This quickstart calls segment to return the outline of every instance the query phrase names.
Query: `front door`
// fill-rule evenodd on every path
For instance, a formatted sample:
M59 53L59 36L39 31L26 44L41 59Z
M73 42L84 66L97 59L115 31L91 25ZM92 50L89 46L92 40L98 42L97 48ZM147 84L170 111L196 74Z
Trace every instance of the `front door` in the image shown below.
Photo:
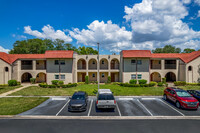
M86 73L82 73L82 82L85 82L85 79Z
M115 82L115 73L111 73L111 82Z

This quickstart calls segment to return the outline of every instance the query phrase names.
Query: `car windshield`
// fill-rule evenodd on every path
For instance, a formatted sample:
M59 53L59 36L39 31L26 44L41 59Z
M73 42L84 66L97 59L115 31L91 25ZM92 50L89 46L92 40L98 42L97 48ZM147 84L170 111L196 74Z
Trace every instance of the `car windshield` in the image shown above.
M114 100L114 96L111 94L99 94L98 99L99 100Z
M85 98L85 96L83 95L73 95L72 98L74 100L84 100Z
M189 93L185 91L179 90L180 91L176 91L177 95L180 97L192 97Z

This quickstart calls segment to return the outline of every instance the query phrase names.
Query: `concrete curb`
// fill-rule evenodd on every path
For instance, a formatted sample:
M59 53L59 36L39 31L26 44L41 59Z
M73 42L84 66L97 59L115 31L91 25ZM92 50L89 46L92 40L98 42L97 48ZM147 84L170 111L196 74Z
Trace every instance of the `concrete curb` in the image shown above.
M147 120L160 119L171 119L175 120L180 119L178 120L185 119L200 120L200 116L47 116L41 115L43 116L30 116L32 115L26 116L10 115L2 115L1 117L0 115L0 119L69 119L73 120L71 119L89 120L141 120L139 119L143 120Z

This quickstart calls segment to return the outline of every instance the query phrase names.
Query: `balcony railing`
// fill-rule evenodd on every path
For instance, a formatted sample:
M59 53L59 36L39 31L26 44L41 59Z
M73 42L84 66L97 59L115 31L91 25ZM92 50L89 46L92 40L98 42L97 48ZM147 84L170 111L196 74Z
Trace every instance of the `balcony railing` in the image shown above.
M114 66L111 66L111 69L119 69L119 64L118 64Z
M78 66L78 70L85 70L86 69L86 65L82 65L84 66Z
M32 70L33 68L33 66L31 65L22 65L21 68L21 70Z
M165 69L176 69L176 64L165 64Z
M151 69L161 69L161 65L151 65Z
M46 68L46 66L44 65L36 65L36 70L45 70Z

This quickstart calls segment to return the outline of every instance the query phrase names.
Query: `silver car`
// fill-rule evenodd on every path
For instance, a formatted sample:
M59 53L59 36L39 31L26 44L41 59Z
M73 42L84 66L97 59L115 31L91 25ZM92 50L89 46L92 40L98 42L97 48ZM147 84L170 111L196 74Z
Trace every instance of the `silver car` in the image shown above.
M96 108L99 109L103 108L106 109L115 109L116 105L116 101L110 89L99 89L99 90L97 94Z

